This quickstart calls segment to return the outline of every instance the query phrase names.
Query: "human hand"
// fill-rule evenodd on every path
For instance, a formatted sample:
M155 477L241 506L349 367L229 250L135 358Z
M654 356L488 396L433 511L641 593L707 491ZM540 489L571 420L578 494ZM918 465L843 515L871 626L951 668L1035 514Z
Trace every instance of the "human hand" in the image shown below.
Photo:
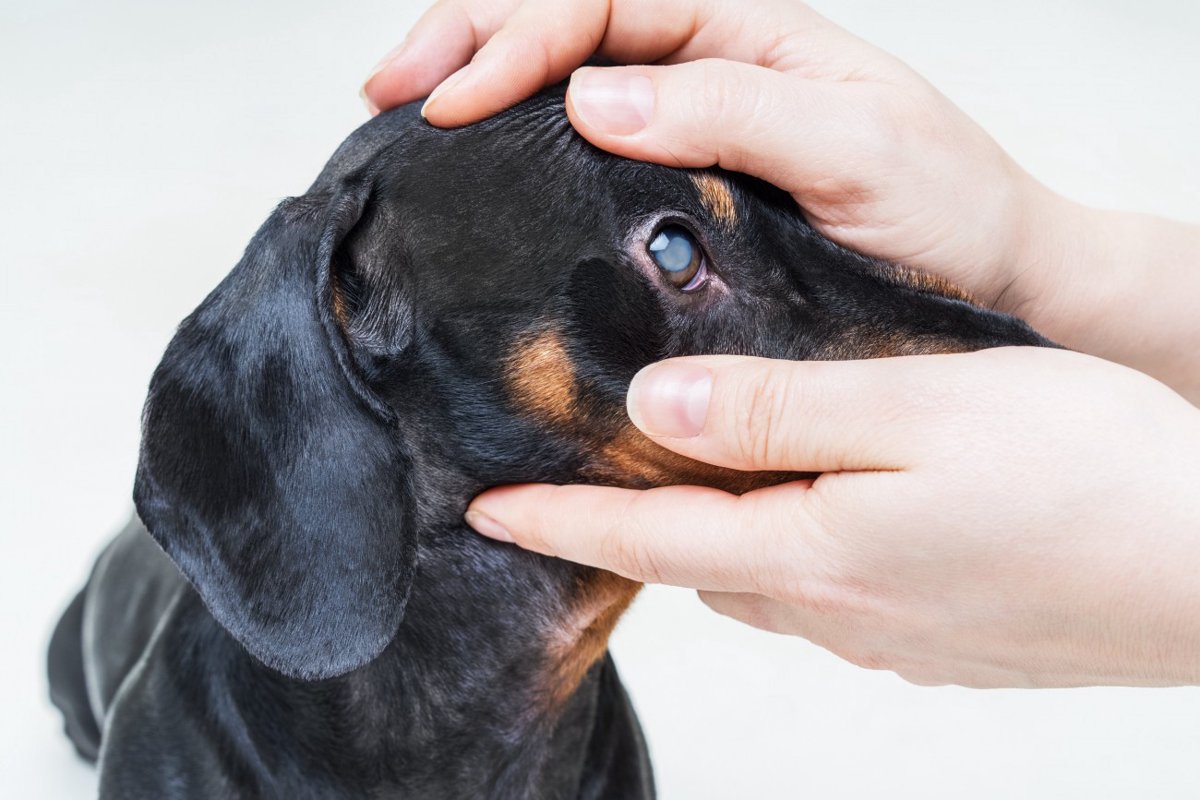
M368 102L384 109L435 91L422 112L434 125L459 126L493 114L568 74L594 52L622 63L658 62L658 66L583 69L573 73L566 109L577 130L597 146L628 157L687 167L719 166L761 177L792 193L814 226L830 238L862 252L933 271L963 286L986 304L1010 311L1046 295L1039 270L1028 270L1056 199L1020 169L984 131L923 79L893 57L857 39L802 4L786 0L692 2L669 0L560 3L556 0L443 0L425 14L401 48L365 83Z
M920 76L888 54L856 38L795 0L585 0L441 0L422 17L402 46L388 55L364 85L364 97L374 111L432 94L422 112L435 125L463 125L497 112L568 75L593 53L620 62L656 65L575 70L567 97L567 112L577 131L601 148L632 158L688 167L720 166L758 176L791 192L815 227L835 241L862 252L932 272L964 287L984 305L1021 316L1056 342L1146 371L1200 404L1200 316L1193 311L1200 289L1200 228L1126 213L1095 211L1061 198L1028 175L978 126Z
M472 502L467 520L482 533L543 553L611 570L634 579L698 588L704 601L718 611L761 628L803 636L860 666L893 670L914 683L981 686L1158 685L1200 682L1200 414L1162 384L1129 369L1068 351L1008 348L966 354L906 357L863 362L791 362L715 356L668 360L639 372L628 394L631 419L656 442L686 456L737 469L821 471L814 481L779 485L738 496L688 485L639 491L603 487L526 485L491 489Z

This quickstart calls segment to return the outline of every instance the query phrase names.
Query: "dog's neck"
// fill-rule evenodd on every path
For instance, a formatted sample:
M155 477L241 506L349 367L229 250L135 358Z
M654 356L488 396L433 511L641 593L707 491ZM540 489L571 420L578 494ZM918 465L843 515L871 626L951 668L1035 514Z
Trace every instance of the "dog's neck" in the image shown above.
M589 768L597 720L612 714L613 693L601 690L616 679L605 653L609 631L638 586L606 573L531 554L479 538L458 521L443 520L438 528L423 530L419 568L399 633L385 651L371 663L342 677L313 683L271 678L299 719L316 714L320 724L297 724L295 745L301 753L341 751L327 768L368 765L373 777L345 775L338 780L359 780L425 796L516 797L560 796L564 786L577 785Z
M597 766L599 739L619 739L628 748L641 737L606 650L609 634L641 585L612 574L535 554L477 536L462 522L462 509L486 482L468 477L455 465L470 462L462 452L447 453L449 442L435 434L415 448L411 482L417 501L414 514L417 542L417 568L400 628L390 645L369 664L341 677L307 684L270 673L288 703L315 716L316 722L297 717L295 745L301 753L343 751L326 768L369 765L372 778L338 775L341 781L363 780L365 786L392 786L399 795L513 798L562 796L565 787L577 786L590 768L595 776L607 773L612 765ZM408 429L413 436L424 429L416 420ZM624 753L623 758L642 759L643 753Z

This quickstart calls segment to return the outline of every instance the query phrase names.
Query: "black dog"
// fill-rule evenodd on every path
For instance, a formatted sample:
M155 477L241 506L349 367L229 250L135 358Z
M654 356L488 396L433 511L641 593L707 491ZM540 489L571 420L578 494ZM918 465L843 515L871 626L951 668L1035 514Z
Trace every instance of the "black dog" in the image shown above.
M264 225L235 269L181 326L151 381L135 495L139 518L109 546L55 630L49 657L51 693L81 754L100 761L102 798L632 798L653 796L650 765L640 729L606 650L607 635L639 587L614 575L538 556L473 535L461 521L467 500L487 486L521 481L586 481L634 487L696 482L740 493L791 477L716 469L670 454L640 436L624 416L623 393L637 368L671 354L738 353L795 359L857 358L1047 342L1019 321L978 307L951 286L850 253L815 234L786 194L740 175L672 169L619 159L589 147L567 125L559 87L487 122L450 132L425 125L413 105L381 115L349 137L305 196L284 201Z

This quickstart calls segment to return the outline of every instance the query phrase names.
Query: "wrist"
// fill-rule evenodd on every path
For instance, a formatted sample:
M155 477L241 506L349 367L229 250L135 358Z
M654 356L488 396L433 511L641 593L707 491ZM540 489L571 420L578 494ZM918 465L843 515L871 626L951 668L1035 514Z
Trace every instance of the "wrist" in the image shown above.
M1067 347L1128 366L1160 379L1195 404L1200 403L1200 366L1193 355L1200 346L1200 316L1195 313L1196 298L1200 297L1200 228L1147 215L1090 208L1064 198L1031 179L1013 257L1007 277L1009 289L998 296L994 307L1021 317L1046 336Z
M1108 252L1095 246L1096 237L1101 233L1095 211L1072 201L1051 190L1028 175L1024 175L1018 198L1017 222L1014 228L1014 244L1003 275L1004 281L993 301L996 309L1021 317L1055 341L1077 349L1080 335L1092 329L1093 322L1105 316L1113 295L1121 293L1108 273Z

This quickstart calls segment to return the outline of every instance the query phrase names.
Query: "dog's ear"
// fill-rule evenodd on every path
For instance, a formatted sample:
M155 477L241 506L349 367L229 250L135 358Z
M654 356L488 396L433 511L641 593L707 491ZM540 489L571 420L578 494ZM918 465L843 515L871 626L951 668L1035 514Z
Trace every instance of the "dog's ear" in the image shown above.
M143 437L135 487L137 510L151 533L196 588L216 620L259 660L286 675L314 680L343 673L370 661L392 640L402 619L417 559L408 460L393 413L361 379L345 337L345 308L333 266L347 260L346 243L368 206L370 189L366 186L285 201L257 233L239 264L177 331L153 377L143 417Z

